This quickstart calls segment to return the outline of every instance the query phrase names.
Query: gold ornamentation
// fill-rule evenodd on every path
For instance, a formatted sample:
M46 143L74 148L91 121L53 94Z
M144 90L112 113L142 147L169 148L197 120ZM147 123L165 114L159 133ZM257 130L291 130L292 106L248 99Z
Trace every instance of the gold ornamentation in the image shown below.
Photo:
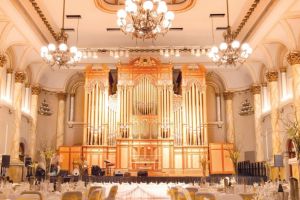
M15 82L18 83L23 83L24 82L26 78L26 74L23 72L16 72L15 75Z
M12 74L14 70L11 68L7 68L7 72L8 74Z
M231 92L227 91L229 92L224 92L223 94L224 100L232 100L233 98L233 92Z
M291 65L300 64L300 51L291 51L287 56L287 62Z
M0 67L3 67L6 63L7 65L7 59L5 55L6 54L0 53Z
M265 82L260 85L263 87L267 87L267 82Z
M267 72L266 75L267 81L270 82L278 81L278 72L276 71L270 71L272 72Z
M280 67L279 69L281 73L283 73L287 72L287 68L285 67Z
M255 85L251 87L251 92L254 94L260 94L261 92L261 86L257 85Z
M134 61L133 65L135 66L144 67L151 67L156 65L156 64L155 60L151 59L151 57L140 57L140 58L135 61Z
M37 85L38 86L32 86L31 91L32 95L39 95L41 92L41 87Z
M57 94L58 98L58 100L65 100L67 95L66 94L66 93L61 92Z

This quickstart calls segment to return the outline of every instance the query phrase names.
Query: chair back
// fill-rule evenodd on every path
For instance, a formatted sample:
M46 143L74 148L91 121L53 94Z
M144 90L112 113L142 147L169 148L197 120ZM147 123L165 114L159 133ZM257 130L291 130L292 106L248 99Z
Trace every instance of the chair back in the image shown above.
M186 189L189 193L192 200L195 200L195 193L198 192L198 188L192 187L187 187Z
M255 194L240 194L240 196L241 196L243 200L254 200L255 196Z
M290 188L291 200L299 200L299 195L298 184L298 180L295 178L291 177L290 180Z
M226 177L224 180L224 184L225 188L229 187L229 181Z
M196 192L195 195L195 200L216 200L216 198L214 194L210 193Z
M118 187L119 186L115 185L111 187L108 197L107 196L106 200L115 200L116 199L116 195L118 190Z
M178 196L178 188L176 187L171 187L169 191L170 199L173 200L177 200Z
M177 200L192 200L190 195L188 191L189 190L187 190L183 188L178 188L178 193Z
M102 187L100 186L91 186L88 192L88 199L89 197L92 193L94 191L98 189L102 189Z
M22 195L17 199L28 200L34 199L37 200L43 200L42 194L40 192L34 191L24 191L20 194Z
M67 192L63 193L62 198L62 200L82 200L82 193L78 191L70 191L72 192Z
M95 190L89 195L88 200L102 200L101 196L102 194L102 189L97 189Z

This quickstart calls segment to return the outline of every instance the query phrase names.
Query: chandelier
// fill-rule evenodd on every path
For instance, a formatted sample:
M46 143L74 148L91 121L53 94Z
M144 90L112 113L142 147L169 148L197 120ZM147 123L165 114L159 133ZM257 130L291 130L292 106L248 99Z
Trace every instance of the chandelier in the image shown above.
M220 47L214 46L212 47L208 53L208 57L215 63L218 65L232 65L236 66L237 63L243 64L251 54L252 53L252 49L248 43L246 43L240 44L240 43L236 38L236 34L232 32L229 21L229 15L228 0L226 0L227 8L227 25L226 30L223 35L224 37L224 42L223 42L218 46Z
M41 115L47 116L51 116L52 114L52 113L48 104L46 101L46 99L44 99L39 108L38 113Z
M65 31L64 25L65 7L65 0L63 0L63 12L62 23L62 27L60 32L56 34L56 37L57 45L56 45L52 43L48 44L48 46L43 46L41 49L41 57L51 66L57 65L60 67L71 65L76 63L80 61L82 56L82 53L78 50L76 46L73 46L69 48L67 44L68 35Z
M241 103L240 112L239 110L239 115L244 116L250 115L254 113L254 110L248 99L245 100L245 101Z
M125 9L120 9L117 13L118 18L117 23L121 30L126 34L132 34L133 37L140 39L156 39L159 34L165 35L171 27L175 16L173 12L168 10L166 2L162 0L125 0Z

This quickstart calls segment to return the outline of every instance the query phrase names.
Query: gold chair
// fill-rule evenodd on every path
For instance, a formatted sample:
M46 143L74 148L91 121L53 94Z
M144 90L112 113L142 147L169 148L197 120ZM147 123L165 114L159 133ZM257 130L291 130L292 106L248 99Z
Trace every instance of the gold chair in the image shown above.
M169 194L171 198L171 200L177 200L178 196L178 188L174 187L172 187L171 189L170 187Z
M116 195L118 190L118 187L119 186L115 185L111 187L109 194L107 198L104 199L106 200L115 200L116 199Z
M101 198L102 192L104 190L100 189L97 189L95 190L89 195L88 200L102 200L102 196Z
M82 197L82 193L78 191L74 191L70 192L67 192L63 193L62 198L62 200L80 200L84 199Z
M189 190L187 190L183 188L179 188L178 191L178 193L177 200L191 200L191 197L188 191Z
M186 189L189 193L192 200L195 200L195 193L198 192L198 188L194 187L187 187Z
M242 198L244 200L254 200L255 196L255 194L239 194Z
M98 189L104 189L100 186L91 186L88 192L88 199L91 193L92 195L92 192ZM103 191L102 190L102 192L103 192Z
M21 193L21 196L16 199L19 200L34 200L32 199L37 200L43 200L42 194L40 192L34 191L25 191Z
M195 200L216 200L216 198L214 194L210 193L208 193L196 192L195 195Z

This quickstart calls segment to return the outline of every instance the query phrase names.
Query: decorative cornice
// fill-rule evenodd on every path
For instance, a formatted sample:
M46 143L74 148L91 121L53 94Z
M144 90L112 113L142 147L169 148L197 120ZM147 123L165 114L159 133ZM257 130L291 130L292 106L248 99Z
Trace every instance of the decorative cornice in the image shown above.
M75 93L70 93L71 98L72 97L75 97Z
M300 51L291 51L287 56L287 62L291 65L300 64Z
M2 67L7 64L7 58L5 54L4 53L0 53L0 67Z
M287 72L287 68L285 67L280 67L279 69L281 73L283 73Z
M23 72L16 72L15 75L15 82L18 83L24 83L24 82L26 78L26 74Z
M37 0L29 0L31 3L34 9L37 13L49 31L55 40L57 41L57 36L53 28L50 24L49 22L40 8L36 1Z
M258 4L259 4L260 0L254 0L254 1L248 11L244 17L242 21L239 25L237 29L234 34L236 37L239 34L249 19L250 17L253 13Z
M267 72L266 75L267 81L270 82L278 81L278 72L276 71L270 71L272 72Z
M233 92L230 92L228 91L223 93L224 100L232 100L233 98Z
M31 90L32 95L39 95L40 94L42 89L41 88L40 86L36 85L37 86L33 86L32 85Z
M67 96L67 94L63 92L59 92L61 93L57 93L58 99L59 100L65 100Z
M14 70L12 69L14 68L7 68L7 70L6 70L8 74L12 74Z
M261 86L257 85L255 85L251 87L251 92L254 94L260 94L261 92Z
M25 88L30 88L31 87L30 83L25 83Z
M262 83L261 84L262 87L267 87L267 82L264 82Z

